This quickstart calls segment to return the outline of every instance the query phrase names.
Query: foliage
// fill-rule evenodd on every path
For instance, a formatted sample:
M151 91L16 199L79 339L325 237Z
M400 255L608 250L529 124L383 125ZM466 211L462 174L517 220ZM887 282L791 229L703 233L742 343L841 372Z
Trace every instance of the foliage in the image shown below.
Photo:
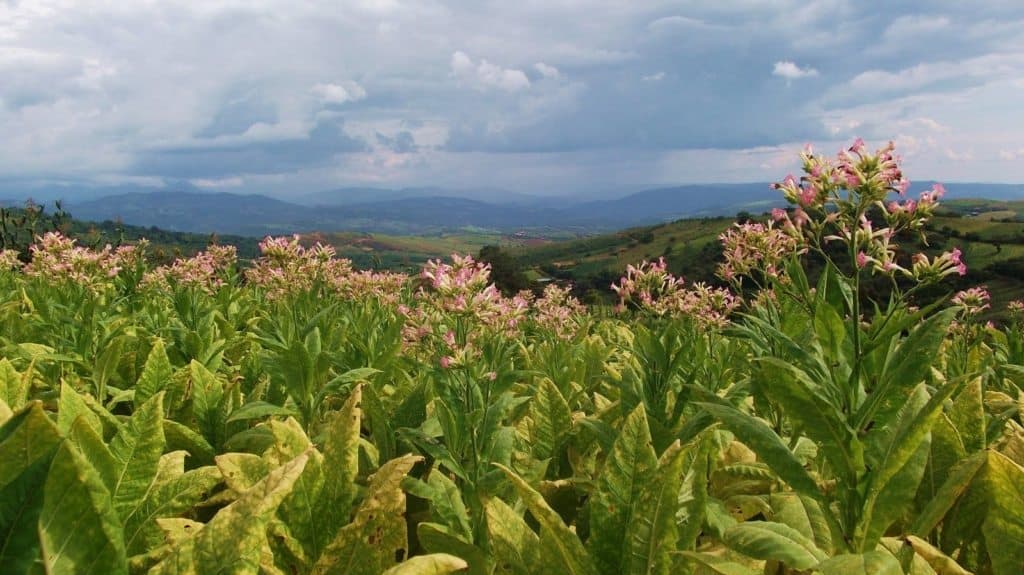
M564 286L550 285L542 295L500 293L487 265L466 257L428 263L418 278L358 271L327 248L292 238L266 239L254 266L239 271L233 250L218 247L153 268L133 249L86 247L58 234L43 235L0 274L0 564L11 573L586 573L766 573L1020 573L1024 561L1024 303L1013 302L1001 327L985 322L991 294L975 285L943 297L968 260L951 245L918 257L903 238L924 229L940 194L890 204L904 182L891 147L869 154L859 142L833 160L805 153L806 176L779 185L794 205L770 223L745 221L725 233L721 275L731 289L684 281L661 260L632 266L617 284L622 310L586 309ZM878 298L871 281L890 282L888 295Z

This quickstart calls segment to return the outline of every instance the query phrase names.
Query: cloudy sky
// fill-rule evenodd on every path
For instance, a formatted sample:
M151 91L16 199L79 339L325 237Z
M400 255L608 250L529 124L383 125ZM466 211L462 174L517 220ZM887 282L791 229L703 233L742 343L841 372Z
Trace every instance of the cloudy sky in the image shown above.
M186 1L0 0L0 183L6 186L61 182L98 184L188 182L211 189L289 194L343 186L396 186L497 187L540 194L599 192L667 183L775 180L795 169L795 152L808 141L830 152L859 135L875 145L894 138L913 180L1024 182L1024 4L1019 0L989 1L927 0L875 3L852 0L690 0L459 0L272 0Z

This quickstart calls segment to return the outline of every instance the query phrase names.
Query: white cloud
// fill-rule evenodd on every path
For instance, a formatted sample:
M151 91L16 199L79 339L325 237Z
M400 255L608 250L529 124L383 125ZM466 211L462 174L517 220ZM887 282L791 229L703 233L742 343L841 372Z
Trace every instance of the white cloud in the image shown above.
M645 75L641 77L642 81L649 82L657 82L663 80L666 76L666 74L663 70L658 72L650 75Z
M475 85L479 89L494 88L505 91L514 92L528 88L531 84L525 73L520 69L503 68L483 59L476 65L470 56L462 51L457 51L452 54L450 62L451 74L457 78Z
M559 70L555 67L547 64L543 62L538 62L534 65L534 69L539 73L545 78L549 78L553 79L558 78L560 74Z
M999 155L1000 159L1008 161L1020 160L1024 160L1024 147L1015 150L1009 149L1000 150Z
M818 71L811 67L806 67L802 68L792 61L777 61L774 65L772 73L773 75L782 77L788 80L792 80L816 76L818 75Z
M324 104L333 104L338 105L361 100L367 96L365 89L359 84L353 81L345 81L338 83L319 83L313 86L312 91Z

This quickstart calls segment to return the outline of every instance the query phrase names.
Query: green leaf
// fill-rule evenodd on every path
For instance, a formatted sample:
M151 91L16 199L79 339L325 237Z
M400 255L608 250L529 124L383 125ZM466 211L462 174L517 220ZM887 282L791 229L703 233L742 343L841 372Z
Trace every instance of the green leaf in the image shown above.
M122 519L126 517L140 504L155 474L165 446L165 440L163 432L163 394L157 394L139 408L113 438L110 443L110 451L116 463L114 487L111 491L114 508Z
M535 459L542 460L553 457L563 442L572 426L571 412L569 406L558 389L550 379L544 378L537 387L530 407L531 423L531 449Z
M0 398L11 410L18 410L27 403L29 392L29 381L28 374L23 375L16 371L13 365L8 359L4 358L0 360Z
M886 448L879 468L872 472L868 479L863 510L855 534L856 539L860 548L873 547L879 534L880 522L874 522L873 516L880 497L888 484L918 452L922 444L929 436L934 421L941 415L943 403L962 386L962 383L950 382L943 386L911 417L904 417L899 421L897 431ZM924 394L922 382L915 395Z
M235 502L222 509L205 525L190 537L178 540L167 557L149 572L153 575L162 575L200 573L217 573L254 574L259 572L262 548L266 538L267 527L277 508L288 494L305 467L308 457L304 454L270 472L268 476L245 493Z
M990 503L982 528L986 545L989 550L994 575L1018 575L1024 563L1024 469L1003 455L997 452L989 452L985 481Z
M193 464L204 465L210 465L214 463L215 450L204 437L183 424L165 418L162 423L163 433L166 440L166 449L172 451L183 450L189 453L193 459Z
M430 474L426 482L412 478L408 478L403 483L403 488L409 493L426 500L430 501L431 516L451 529L466 541L472 541L472 529L468 512L459 489L457 485L440 471L435 469Z
M562 573L570 575L596 575L597 571L586 551L576 534L565 525L558 513L551 508L540 494L509 468L496 464L508 477L526 506L543 529L541 541L542 556L557 562L557 569Z
M127 559L122 528L110 495L98 474L78 451L65 442L56 453L44 486L44 501L38 523L42 558L47 574L127 574Z
M916 554L925 560L932 569L934 569L937 575L971 575L971 573L963 568L954 560L926 541L915 536L911 535L906 538L906 543L910 545Z
M138 409L160 391L166 389L174 373L168 357L162 340L156 339L151 349L139 378L135 385L134 406Z
M957 431L968 454L983 450L986 446L986 420L983 399L982 376L977 376L956 397L951 408L947 412L949 419Z
M760 459L768 464L779 476L795 490L820 502L825 502L824 496L813 479L778 435L762 421L731 406L709 403L696 403L718 419L744 443L757 454Z
M21 470L20 474L0 488L0 564L11 573L28 573L33 565L37 563L40 557L40 543L37 527L44 500L43 490L38 487L45 483L51 461L50 457L40 457Z
M294 417L297 414L292 409L276 405L262 401L253 401L247 403L232 411L226 422L230 423L264 418L270 416L290 416Z
M780 359L771 357L760 359L765 368L767 378L763 383L766 389L770 389L772 399L779 403L786 415L803 434L824 446L824 454L838 474L847 482L852 483L864 468L864 448L854 432L846 423L839 408L830 401L804 371Z
M426 522L417 524L417 537L424 550L429 553L442 553L454 555L465 559L468 565L468 573L472 575L489 575L489 562L488 557L482 549L463 539L443 525Z
M950 472L946 480L925 508L921 511L910 530L914 534L921 537L927 536L942 520L946 514L969 488L980 470L984 467L988 457L987 452L979 452L957 463Z
M792 527L809 539L813 540L818 548L830 553L833 548L832 535L828 523L818 502L808 497L792 493L778 493L771 495L770 503L774 513L771 520Z
M50 458L61 441L60 432L43 410L40 402L36 401L31 403L17 413L0 427L0 490L14 480L41 458Z
M358 474L358 449L362 416L362 387L357 385L353 390L351 395L329 424L323 452L324 456L323 467L327 471L324 476L324 482L315 506L319 521L316 527L317 549L324 549L348 522L352 512L352 506L356 493L355 481Z
M886 551L875 550L860 554L848 554L835 556L815 566L814 570L824 575L903 575L903 570L898 560L891 554Z
M464 570L468 567L466 561L451 555L439 553L414 557L385 571L382 575L442 575Z
M631 516L627 531L629 538L629 553L624 563L625 569L616 573L669 575L672 565L672 553L676 551L677 536L676 515L682 479L685 452L678 441L668 448L662 456L653 475L645 484L635 511Z
M113 492L117 485L119 466L117 461L111 453L107 445L85 417L79 417L71 427L68 439L77 449L97 472L108 491Z
M950 308L939 312L917 325L886 359L878 385L856 414L857 430L867 429L873 421L875 429L887 426L890 418L902 405L914 388L923 381L939 351L948 330L949 325L957 312L957 308Z
M407 538L405 516L405 495L400 486L403 479L420 457L407 455L385 463L377 472L370 476L366 499L360 504L351 523L345 526L329 544L311 571L312 575L375 575L393 566L404 558L407 552Z
M654 450L644 407L641 403L627 417L597 480L589 503L592 531L588 544L588 549L597 567L604 573L620 572L629 563L631 542L628 536L628 527L639 502L642 490L657 466L657 456Z
M159 518L171 518L186 512L209 496L222 479L220 471L216 467L206 466L186 472L178 476L161 480L159 476L154 481L141 503L125 520L124 534L129 555L135 555L157 547L163 540L156 521Z
M827 554L816 546L813 541L791 527L778 523L759 521L751 521L736 525L725 532L723 541L729 548L756 559L778 561L794 569L810 569L827 558Z
M500 499L492 498L486 504L485 510L491 551L498 572L519 575L532 575L540 571L542 561L539 537L530 528L521 516Z
M197 428L212 445L220 445L224 439L223 435L225 422L222 417L225 383L196 360L192 360L188 367L191 384L191 389L193 413L196 420Z
M705 553L700 553L689 551L682 551L681 556L688 562L695 563L714 575L762 575L764 569L755 569L745 565L731 561L718 556Z
M102 436L103 428L101 420L86 403L73 387L63 382L60 386L60 396L58 401L57 420L57 426L61 433L66 435L77 418L81 416L95 430L98 435Z

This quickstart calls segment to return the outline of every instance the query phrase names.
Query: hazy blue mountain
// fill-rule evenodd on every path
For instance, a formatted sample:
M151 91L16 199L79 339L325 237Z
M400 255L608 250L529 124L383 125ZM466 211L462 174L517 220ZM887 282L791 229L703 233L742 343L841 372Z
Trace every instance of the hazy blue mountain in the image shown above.
M571 198L553 196L535 197L522 194L486 201L476 198L443 195L449 191L436 188L410 188L398 190L349 188L303 195L303 204L264 196L175 190L124 193L70 203L67 207L75 218L98 221L119 219L129 224L158 227L178 231L230 233L253 236L299 232L349 230L397 234L420 234L471 227L505 231L536 228L599 232L692 217L732 215L740 211L759 213L784 204L779 195L765 183L688 185L645 190L614 199L573 202ZM956 183L946 185L949 198L1024 199L1024 185ZM914 184L911 196L931 186L930 181Z

